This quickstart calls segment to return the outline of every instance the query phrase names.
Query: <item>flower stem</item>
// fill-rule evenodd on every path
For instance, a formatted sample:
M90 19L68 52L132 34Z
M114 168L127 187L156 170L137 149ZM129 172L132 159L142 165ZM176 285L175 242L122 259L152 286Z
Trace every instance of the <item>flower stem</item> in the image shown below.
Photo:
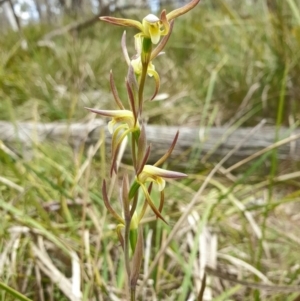
M136 291L135 287L133 288L131 288L130 297L131 298L130 301L135 301L136 300L135 295L136 295Z
M133 165L135 169L136 172L137 170L137 159L136 144L134 135L132 132L131 137L131 152Z
M139 98L139 114L143 113L142 112L143 104L143 98L144 88L147 72L148 67L148 63L146 63L142 65L142 72L139 83L138 100Z
M129 286L131 270L130 269L130 258L129 254L130 236L130 228L131 218L125 218L125 225L124 242L124 257L125 263L128 279L128 284Z
M150 62L152 50L152 43L150 38L143 38L142 47L141 59L142 67L142 73L140 79L138 95L139 99L139 112L141 115L142 111L143 101L143 96L145 81L148 69L148 66Z

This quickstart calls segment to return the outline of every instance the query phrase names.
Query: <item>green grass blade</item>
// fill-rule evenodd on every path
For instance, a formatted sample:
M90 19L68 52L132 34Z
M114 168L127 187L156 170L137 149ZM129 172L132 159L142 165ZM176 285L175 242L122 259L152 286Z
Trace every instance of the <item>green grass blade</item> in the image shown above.
M200 235L208 221L209 218L211 214L211 212L214 206L214 202L208 202L208 203L203 213L202 218L198 225L197 230L195 235L194 246L191 252L189 259L188 265L186 266L184 280L183 278L182 286L181 288L182 292L178 300L182 301L186 300L189 289L192 287L192 281L191 277L193 269L193 265L196 259L197 254L198 250Z
M5 291L10 295L17 299L17 300L24 301L32 301L32 300L28 298L19 292L2 282L0 280L0 289Z
M217 297L212 300L213 301L229 301L229 299L228 298L240 290L242 286L241 285L237 285L227 290Z
M68 249L56 236L46 229L39 223L33 219L28 216L24 215L24 213L10 204L6 202L2 199L0 199L0 208L1 208L6 211L10 214L16 219L20 221L23 224L31 228L37 229L40 233L40 234L44 236L51 241L58 247L62 250L66 252L66 254L70 254Z
M300 25L300 13L299 9L294 1L295 0L287 0L287 2L291 9L293 14L294 14L295 19L296 18L298 25Z

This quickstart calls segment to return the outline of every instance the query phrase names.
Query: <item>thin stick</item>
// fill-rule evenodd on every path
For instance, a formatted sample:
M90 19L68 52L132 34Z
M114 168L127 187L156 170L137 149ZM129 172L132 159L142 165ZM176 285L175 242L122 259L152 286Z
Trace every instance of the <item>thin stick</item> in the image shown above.
M233 170L245 164L254 159L271 150L281 146L288 143L299 139L300 138L300 134L296 134L298 135L293 135L289 137L279 141L251 155L235 164L225 170L223 173L226 174L230 173Z

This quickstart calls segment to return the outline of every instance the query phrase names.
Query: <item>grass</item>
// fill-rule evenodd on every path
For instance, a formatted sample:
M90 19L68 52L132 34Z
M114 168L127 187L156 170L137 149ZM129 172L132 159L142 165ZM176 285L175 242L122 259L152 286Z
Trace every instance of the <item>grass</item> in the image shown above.
M147 275L155 257L166 243L170 234L203 183L208 182L171 242L162 254L141 291L144 300L201 300L199 296L205 261L215 268L207 272L207 286L203 300L289 300L294 301L299 294L299 222L300 194L298 165L284 166L277 158L275 150L255 159L250 167L226 174L221 168L210 178L211 166L181 182L174 182L167 186L165 211L170 227L157 221L150 215L144 220L147 231L145 261L149 263L143 267L143 275ZM1 144L0 153L0 209L2 216L0 235L0 300L17 300L12 288L33 300L76 300L77 289L71 283L80 283L84 300L124 300L125 273L122 253L114 230L116 225L106 214L100 187L105 176L106 153L100 138L96 149L74 152L67 146L48 143L34 145L32 160L25 160L23 154L14 153ZM295 0L277 1L277 10L269 10L263 0L252 6L237 1L227 2L220 0L215 4L205 3L190 15L178 20L164 57L159 58L156 67L162 79L161 92L171 95L165 100L146 103L146 118L149 123L172 125L207 126L225 125L234 127L255 125L264 117L269 125L294 127L299 121L299 60L300 38L299 7ZM19 121L86 121L90 118L83 107L112 108L108 79L109 69L113 70L121 98L126 97L122 85L126 70L118 67L125 61L120 56L120 40L122 29L99 23L76 36L67 35L55 38L51 43L42 45L38 43L41 37L52 29L45 25L31 25L23 29L29 45L28 52L20 48L18 35L9 32L0 36L0 120ZM267 156L271 157L271 168L268 174L262 175ZM113 191L112 197L118 207L117 193ZM194 164L191 159L187 171ZM122 165L125 171L130 167Z

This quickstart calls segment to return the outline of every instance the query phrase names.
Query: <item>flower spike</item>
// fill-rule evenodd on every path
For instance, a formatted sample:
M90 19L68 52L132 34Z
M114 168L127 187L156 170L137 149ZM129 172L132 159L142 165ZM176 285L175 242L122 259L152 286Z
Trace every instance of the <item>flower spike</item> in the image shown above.
M111 160L110 175L117 174L112 180L120 179L119 168L119 157L129 142L131 147L132 177L128 177L125 171L121 186L117 188L122 209L119 215L114 209L107 194L106 182L103 180L102 193L104 204L107 210L117 222L116 230L124 255L124 260L127 274L128 294L132 300L136 300L136 288L143 258L143 246L144 246L142 225L140 223L149 205L156 217L168 224L162 213L165 201L165 187L167 179L181 179L188 176L183 173L164 169L159 167L168 159L175 147L179 135L178 131L167 151L154 165L147 164L152 148L147 142L146 131L143 121L143 105L145 98L145 85L148 81L148 76L153 78L155 82L155 90L150 100L154 99L158 92L160 85L160 78L152 61L161 54L169 39L174 25L174 19L184 14L196 6L201 0L188 0L189 3L168 13L164 10L157 16L149 14L140 21L122 18L117 18L108 16L100 17L101 20L118 26L133 27L138 31L134 37L135 55L130 57L126 44L126 32L124 31L121 41L122 52L128 67L125 83L128 103L124 103L119 96L112 72L110 74L110 85L116 106L116 110L108 110L85 108L91 112L110 118L108 125L108 131L112 134L111 143ZM160 194L160 200L154 203L151 194L154 185Z

